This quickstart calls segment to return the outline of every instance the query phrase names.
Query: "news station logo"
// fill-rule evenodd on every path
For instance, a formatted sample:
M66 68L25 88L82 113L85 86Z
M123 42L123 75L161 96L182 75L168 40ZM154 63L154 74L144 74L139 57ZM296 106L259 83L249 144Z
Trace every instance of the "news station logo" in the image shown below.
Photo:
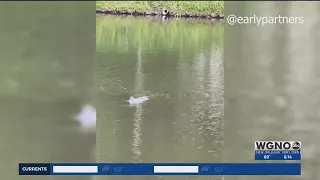
M259 153L278 152L287 152L291 153L300 152L301 146L301 142L299 141L255 141L255 152L257 153L261 152Z

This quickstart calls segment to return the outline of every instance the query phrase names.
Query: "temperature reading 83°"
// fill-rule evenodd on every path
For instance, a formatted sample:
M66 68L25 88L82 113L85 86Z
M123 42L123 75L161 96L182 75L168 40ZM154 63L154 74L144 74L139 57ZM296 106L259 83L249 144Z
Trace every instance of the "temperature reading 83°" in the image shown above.
M264 155L264 159L269 159L271 155Z
M290 155L284 155L284 159L286 160L289 159L287 160L292 159L292 156Z

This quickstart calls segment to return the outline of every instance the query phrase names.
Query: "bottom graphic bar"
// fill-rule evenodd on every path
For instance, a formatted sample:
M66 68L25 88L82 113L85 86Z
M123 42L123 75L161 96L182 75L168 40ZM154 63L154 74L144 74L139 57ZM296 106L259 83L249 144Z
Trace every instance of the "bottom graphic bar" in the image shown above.
M288 163L284 164L278 163L269 163L265 164L257 163L230 163L212 164L214 163L206 164L147 164L143 163L139 164L93 164L95 163L77 164L74 163L70 164L63 163L55 164L44 164L24 163L19 165L19 175L115 175L179 175L207 175L218 176L241 175L301 175L301 163Z

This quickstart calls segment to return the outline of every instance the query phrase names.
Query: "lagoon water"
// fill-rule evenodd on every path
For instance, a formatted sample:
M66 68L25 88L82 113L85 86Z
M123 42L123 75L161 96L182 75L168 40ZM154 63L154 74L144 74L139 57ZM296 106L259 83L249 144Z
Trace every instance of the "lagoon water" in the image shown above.
M178 20L170 19L103 16L97 16L97 49L95 68L95 80L97 112L97 161L102 162L202 162L221 162L221 150L223 143L223 95L224 91L223 72L223 23L205 20ZM128 105L128 100L130 96L139 97L146 96L151 97L146 101L133 107ZM109 179L125 180L130 179L157 179L161 177L97 177L102 180ZM166 179L215 179L211 177L162 177Z

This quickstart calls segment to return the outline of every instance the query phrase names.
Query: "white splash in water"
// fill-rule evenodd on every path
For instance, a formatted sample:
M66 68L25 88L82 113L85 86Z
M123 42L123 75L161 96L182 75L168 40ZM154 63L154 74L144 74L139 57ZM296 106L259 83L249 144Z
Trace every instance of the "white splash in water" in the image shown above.
M126 102L129 102L130 105L133 105L140 104L150 99L149 98L148 96L144 96L136 98L135 98L131 96L129 100Z
M91 105L84 105L81 110L79 114L77 114L75 118L83 128L87 129L92 128L96 128L96 109Z

